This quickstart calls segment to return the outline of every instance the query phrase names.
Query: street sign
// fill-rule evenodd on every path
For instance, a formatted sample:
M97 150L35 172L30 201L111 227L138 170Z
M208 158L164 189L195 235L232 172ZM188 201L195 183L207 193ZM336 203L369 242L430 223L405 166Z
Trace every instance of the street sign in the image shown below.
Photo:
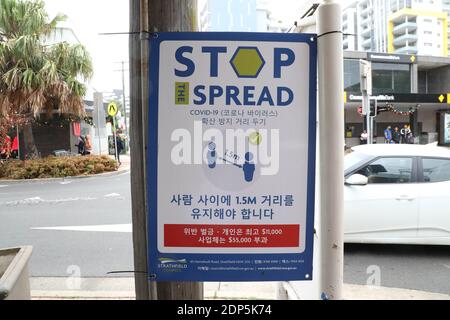
M360 84L361 92L366 95L371 96L372 94L372 70L371 63L367 61L363 60L360 60ZM364 110L362 111L366 111L368 110Z
M415 55L388 54L382 53L381 53L369 52L367 55L367 60L375 62L385 62L392 63L409 64L413 64L417 63L417 59Z
M149 279L153 281L259 281L312 280L316 137L316 34L212 33L157 33L151 40L150 74L149 137L147 156Z
M370 97L370 100L375 100L375 98L378 102L395 103L415 103L419 104L421 103L450 104L450 93L439 93L435 94L431 93L390 93L388 94L379 94ZM346 103L359 102L363 100L363 96L359 93L355 92L346 92Z
M115 102L111 102L108 106L108 114L109 116L114 117L116 116L118 112L118 108L116 103Z
M110 102L108 106L108 115L112 117L113 119L112 127L112 131L114 135L114 139L115 155L115 159L119 161L119 157L117 143L117 139L116 120L116 116L118 112L118 108L116 103L114 102Z

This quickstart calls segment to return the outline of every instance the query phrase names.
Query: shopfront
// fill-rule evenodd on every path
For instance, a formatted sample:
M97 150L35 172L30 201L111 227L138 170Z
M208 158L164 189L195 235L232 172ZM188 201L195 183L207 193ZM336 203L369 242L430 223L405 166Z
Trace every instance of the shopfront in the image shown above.
M440 87L427 85L420 83L432 76L440 69L441 83L450 83L450 59L442 58L401 55L392 55L361 52L344 52L345 121L345 133L346 145L350 147L359 144L361 134L366 128L365 118L361 113L362 100L360 89L359 59L371 61L372 69L372 79L373 91L371 102L373 109L377 105L377 114L373 118L374 143L384 143L384 131L389 125L393 130L396 126L400 129L406 125L411 128L414 136L414 143L426 144L439 140L444 133L441 129L444 120L441 120L441 113L448 108L450 113L450 96L446 96L450 89L445 85ZM449 67L449 73L444 73L441 69Z

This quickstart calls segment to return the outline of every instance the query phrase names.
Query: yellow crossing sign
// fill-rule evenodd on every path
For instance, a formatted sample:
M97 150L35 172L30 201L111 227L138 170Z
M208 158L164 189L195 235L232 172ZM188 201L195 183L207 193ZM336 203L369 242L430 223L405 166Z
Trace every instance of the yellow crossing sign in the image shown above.
M108 115L112 117L116 116L116 115L118 112L118 108L116 103L115 102L111 102L108 106Z

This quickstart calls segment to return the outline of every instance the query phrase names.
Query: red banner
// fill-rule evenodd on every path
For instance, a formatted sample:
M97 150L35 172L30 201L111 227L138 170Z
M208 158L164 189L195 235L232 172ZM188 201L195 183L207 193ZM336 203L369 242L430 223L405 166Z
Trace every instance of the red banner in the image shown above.
M167 247L224 247L222 248L251 247L271 248L278 247L299 247L300 243L300 225L196 225L174 224L166 224L164 227L164 245Z

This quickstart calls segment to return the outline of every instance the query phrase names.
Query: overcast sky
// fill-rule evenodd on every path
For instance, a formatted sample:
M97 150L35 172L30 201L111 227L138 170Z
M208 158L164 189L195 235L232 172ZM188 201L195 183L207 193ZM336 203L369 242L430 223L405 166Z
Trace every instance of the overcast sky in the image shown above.
M48 12L51 18L58 13L64 13L70 18L64 25L73 29L80 42L87 47L93 59L95 74L90 86L99 91L110 91L122 88L121 73L115 71L121 69L121 64L115 62L128 61L128 36L124 35L104 36L100 36L99 33L118 32L128 32L129 26L129 22L128 0L45 0ZM127 84L126 92L129 92Z
M124 35L106 36L100 36L99 33L123 32L127 32L129 27L129 10L128 8L129 0L45 0L47 6L47 10L51 17L58 13L65 13L69 18L65 26L72 28L82 44L87 47L93 59L95 70L95 75L90 85L98 91L111 91L114 89L121 89L122 85L121 78L121 73L114 70L120 70L120 61L128 61L128 36ZM301 0L268 0L269 8L277 18L286 21L288 25L298 19L305 1ZM126 76L126 91L128 96L128 76ZM342 0L343 6L353 0Z

